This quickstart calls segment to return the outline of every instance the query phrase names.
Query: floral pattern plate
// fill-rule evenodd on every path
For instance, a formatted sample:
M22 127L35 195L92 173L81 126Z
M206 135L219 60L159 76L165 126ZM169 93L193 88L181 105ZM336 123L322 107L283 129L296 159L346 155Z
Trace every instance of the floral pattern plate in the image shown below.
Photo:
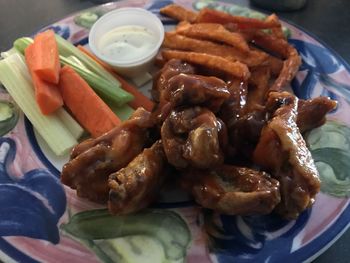
M0 103L7 104L9 118L0 121L0 181L0 260L8 262L136 262L214 262L290 262L311 261L346 230L350 221L349 193L350 187L349 165L350 149L350 85L350 67L336 54L319 41L295 25L283 22L291 44L297 48L303 59L302 66L291 86L296 95L304 99L323 95L338 100L338 108L329 114L327 124L310 132L305 137L318 167L322 181L322 187L313 207L302 214L296 221L285 221L276 216L223 216L198 207L190 198L179 191L167 191L157 203L147 210L133 215L112 218L104 208L77 197L74 191L62 185L59 180L59 171L68 157L59 159L53 155L25 117L18 109L4 89L0 93ZM159 8L173 2L195 9L209 7L236 14L259 17L263 15L235 5L209 1L176 0L172 1L135 0L115 2L99 6L74 14L43 29L50 28L73 43L86 45L89 28L101 15L115 8L130 6L146 8L159 16L167 27L173 26L175 21L159 15ZM147 92L147 85L141 89Z

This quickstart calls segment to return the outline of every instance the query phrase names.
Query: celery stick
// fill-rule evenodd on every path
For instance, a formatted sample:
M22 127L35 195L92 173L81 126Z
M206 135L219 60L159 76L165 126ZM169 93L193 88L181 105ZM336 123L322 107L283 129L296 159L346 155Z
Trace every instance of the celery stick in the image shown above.
M72 55L72 56L67 57L67 59L74 63L75 63L81 67L87 70L89 69L76 57Z
M134 109L127 105L124 105L119 107L113 104L109 103L107 103L111 109L120 119L124 121L125 120L129 119L129 118L132 114L134 111Z
M63 124L70 132L77 141L83 134L84 132L84 130L80 125L64 108L60 108L54 113L60 120Z
M109 99L114 102L119 106L120 106L132 100L134 96L117 87L111 82L101 77L87 69L84 68L79 65L71 60L64 57L60 56L60 60L63 65L68 65L72 67L99 95L105 99ZM122 92L118 91L122 90Z
M75 139L79 139L82 135L84 133L84 129L75 121L73 117L69 115L69 113L64 110L66 109L60 108L52 115L55 115L61 120L63 125L69 130ZM15 57L16 62L18 66L17 68L25 79L32 84L32 80L28 70L25 62L24 57L22 54L17 53L17 56L21 57L19 59Z
M60 55L66 57L73 56L77 58L84 66L92 72L99 76L103 79L107 80L112 83L113 83L114 89L118 91L118 93L126 95L127 93L129 101L133 100L133 96L129 93L125 91L121 88L121 84L111 73L106 70L98 63L87 55L81 51L71 43L60 36L56 34L56 39Z
M32 84L26 78L22 73L24 64L23 58L17 54L13 54L0 62L0 79L3 84L12 97L28 118L36 129L56 155L60 156L66 154L73 146L77 144L77 141L63 124L57 116L45 116L40 111L35 100L34 91ZM19 61L23 61L20 64Z
M24 37L20 38L16 40L15 39L14 46L20 53L24 54L25 50L26 47L30 45L30 44L34 42L32 38L27 37Z
M0 52L2 53L0 54L2 58L6 58L11 55L16 53L20 53L19 52L16 48L13 47L9 50L4 52Z
M115 103L120 106L134 99L132 95L121 88L120 84L112 75L106 71L111 77L113 77L113 81L106 77L98 74L86 63L79 58L81 57L74 54L73 55L83 63L84 67L77 63L73 60L64 56L60 55L60 60L61 64L70 66L98 93L104 100L109 99ZM14 45L18 51L19 51L23 54L26 47L34 41L29 38L20 38L15 41ZM83 54L83 53L76 48L71 44L65 40L63 40L73 46L78 51ZM68 54L67 52L63 52L63 54L71 56L72 54Z
M110 81L116 84L120 89L121 85L120 82L111 74L106 70L99 64L94 60L82 52L76 47L71 43L60 36L56 34L56 40L57 42L60 55L65 56L63 57L68 57L72 55L79 59L87 68L93 72L101 77Z

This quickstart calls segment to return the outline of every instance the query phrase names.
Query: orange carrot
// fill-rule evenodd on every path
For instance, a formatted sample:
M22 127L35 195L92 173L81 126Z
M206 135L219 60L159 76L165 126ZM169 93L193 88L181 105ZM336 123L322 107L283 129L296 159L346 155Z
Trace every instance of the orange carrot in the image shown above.
M122 122L92 89L85 80L69 66L64 66L60 72L60 78L59 85L65 105L68 107L72 114L77 120L93 137L97 137L107 132Z
M134 100L128 103L132 108L137 109L138 107L142 107L148 111L152 111L154 107L154 102L151 101L148 97L143 94L136 88L130 84L124 79L115 73L112 67L104 62L102 61L89 51L85 48L79 44L78 49L93 59L113 75L121 84L123 89L128 92L132 94L134 96Z
M35 60L31 63L33 63L33 69L41 79L45 80L51 83L57 84L59 80L59 76L60 66L58 49L55 37L55 33L51 30L47 30L47 31L40 33L34 37L35 49Z
M33 71L33 65L36 59L35 46L37 44L30 44L25 50L25 55L26 63L29 69L35 89L35 98L41 112L46 115L51 114L63 105L63 101L62 97L58 88L55 84L50 83L43 80L38 76L36 72Z

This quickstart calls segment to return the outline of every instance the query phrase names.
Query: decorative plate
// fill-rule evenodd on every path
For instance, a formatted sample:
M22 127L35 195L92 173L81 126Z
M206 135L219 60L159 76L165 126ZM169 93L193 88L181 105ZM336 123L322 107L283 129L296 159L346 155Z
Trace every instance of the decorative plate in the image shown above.
M295 221L285 221L276 216L223 216L201 208L181 193L167 192L160 201L147 210L133 215L111 218L104 208L77 197L75 192L59 183L59 171L67 158L58 159L51 153L23 114L17 108L4 89L0 92L1 103L9 103L9 118L0 121L0 203L0 257L1 261L34 262L133 262L137 260L145 262L251 262L293 262L310 261L318 255L348 228L350 220L349 194L350 184L349 164L350 154L350 85L350 67L335 53L302 29L284 22L290 43L297 48L303 59L302 66L291 86L298 97L306 99L322 95L338 100L338 108L329 114L327 123L308 134L306 139L320 172L322 187L313 207L305 212ZM89 28L104 13L119 7L130 6L146 8L159 16L159 8L174 1L133 0L116 2L99 6L74 14L43 29L50 28L73 43L86 45ZM196 10L205 6L237 14L259 17L263 15L231 4L207 1L176 0L177 3ZM175 25L171 19L160 16L166 26Z

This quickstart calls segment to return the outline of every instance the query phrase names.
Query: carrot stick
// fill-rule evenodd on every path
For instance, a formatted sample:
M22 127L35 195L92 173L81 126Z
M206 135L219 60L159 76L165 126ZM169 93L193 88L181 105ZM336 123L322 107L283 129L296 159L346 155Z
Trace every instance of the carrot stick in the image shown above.
M143 94L136 88L130 84L125 80L114 72L113 68L109 65L102 61L84 47L80 45L79 44L78 49L93 59L102 66L108 71L114 75L122 85L122 88L133 95L134 96L134 100L128 103L132 108L137 109L138 107L142 107L147 110L152 111L154 107L154 102L151 101L148 97Z
M51 83L57 84L59 80L60 63L58 49L55 37L55 33L51 30L47 30L47 31L40 33L34 37L35 49L35 58L32 63L33 63L33 69L41 79Z
M93 137L97 137L109 131L122 122L92 89L85 80L69 66L64 66L60 72L60 76L59 87L61 91L64 103L69 109L77 120Z
M36 53L35 52L35 44L30 44L25 50L25 55L26 63L29 69L35 89L35 98L41 112L45 115L51 114L63 105L63 101L62 97L58 88L55 84L50 83L43 80L38 76L36 72L33 71L33 65L35 62Z

